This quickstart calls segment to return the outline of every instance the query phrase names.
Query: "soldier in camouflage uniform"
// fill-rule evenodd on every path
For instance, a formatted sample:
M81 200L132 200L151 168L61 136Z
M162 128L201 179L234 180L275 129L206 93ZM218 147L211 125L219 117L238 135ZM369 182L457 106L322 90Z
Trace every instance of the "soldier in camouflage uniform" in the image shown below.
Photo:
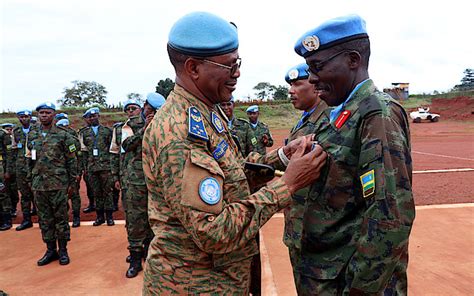
M10 197L7 193L7 187L6 183L8 182L11 175L13 168L14 154L13 156L11 137L7 134L5 130L0 129L0 231L4 231L9 230L12 226L12 219L11 212L12 206Z
M33 227L33 224L31 220L32 208L36 209L33 199L33 193L31 189L31 181L28 177L29 167L29 158L26 157L26 153L28 138L28 134L31 129L34 128L30 123L32 112L29 110L22 110L16 113L21 125L21 126L16 127L13 132L13 147L16 157L15 162L15 166L18 188L21 194L21 207L23 215L23 222L15 229L19 231Z
M90 180L96 205L96 210L97 216L96 220L92 226L98 226L103 224L107 221L107 226L112 226L115 224L113 218L113 199L112 190L113 184L111 174L111 155L109 151L112 139L112 130L100 124L100 119L99 108L94 107L89 109L85 112L84 117L88 117L91 122L91 126L83 130L80 136L81 150L86 163L87 163L86 169Z
M388 95L377 90L368 73L370 45L364 22L358 15L350 15L327 21L302 36L295 45L296 52L305 58L310 70L309 82L314 84L321 98L330 106L335 106L330 115L330 124L317 132L316 138L330 155L328 163L319 180L312 185L306 200L301 241L301 253L295 268L298 294L306 295L407 295L408 241L415 215L415 210L412 192L412 161L410 149L410 136L407 116L402 106Z
M304 63L290 69L285 76L285 80L290 86L289 93L291 101L295 109L302 110L303 112L301 117L291 131L287 139L285 139L285 144L301 136L312 134L326 127L329 123L329 110L327 104L320 99L313 85L308 82L308 66ZM302 221L304 210L304 202L310 187L306 187L293 194L291 205L284 210L285 225L283 239L284 244L288 247L291 262L293 267L296 267L296 263L299 258L301 250L301 241Z
M87 207L83 209L83 212L86 213L94 212L96 210L92 187L88 172L87 171L87 158L86 160L82 154L80 161L81 161L80 165L83 176L84 182L86 185L86 192L89 203ZM90 118L84 116L85 114L84 114L83 119L86 124L87 125L79 129L78 134L80 140L83 136L83 132L91 125Z
M130 265L126 273L126 277L131 278L136 277L142 269L141 260L145 258L148 251L148 247L153 237L153 233L148 221L148 196L142 164L142 143L144 130L149 124L153 118L156 110L164 104L165 100L160 94L154 93L149 93L143 108L143 113L138 116L130 118L128 125L131 127L133 133L123 141L122 146L125 151L125 158L129 160L125 169L129 172L125 181L127 183L128 193L126 197L127 209L126 216L128 240L129 244L128 248L130 252Z
M249 119L249 124L254 134L256 140L253 144L253 151L265 155L266 153L266 147L273 147L273 139L268 126L264 123L258 120L259 114L259 109L258 105L253 105L248 107L246 111Z
M326 157L320 146L304 155L310 144L304 137L264 156L254 153L250 154L246 160L265 163L282 168L287 156L291 157L284 176L251 195L247 179L243 168L244 162L230 133L218 104L225 100L229 100L240 75L237 32L233 25L210 13L196 12L185 16L174 25L169 36L168 53L176 72L176 85L146 130L143 141L143 165L148 191L149 220L155 236L152 241L145 266L143 295L177 294L182 295L206 294L211 295L248 295L249 289L251 259L258 251L255 239L260 227L275 213L289 205L292 193L316 179Z
M76 154L78 165L78 176L76 182L70 185L74 187L74 190L71 196L69 196L71 202L73 214L73 218L72 227L75 228L80 226L80 213L81 201L79 189L80 189L80 177L82 174L82 152L77 148ZM75 141L75 146L80 148L80 143L78 137L78 133L74 129L69 126L69 122L67 114L63 113L60 113L55 116L56 125L62 127L72 136Z
M41 124L37 129L31 129L28 135L27 154L31 159L32 189L34 193L38 209L39 222L43 240L47 246L46 254L36 263L40 266L48 264L54 260L58 260L61 265L69 264L70 260L67 251L67 243L70 239L70 231L68 220L67 200L74 190L73 183L77 181L77 175L76 141L66 130L53 124L55 107L53 103L43 103L36 108ZM58 241L59 255L56 249L56 239Z
M17 205L19 202L19 196L17 182L16 171L13 169L10 173L10 178L6 184L7 188L7 194L10 198L12 207L11 212L12 217L17 217ZM10 145L9 149L13 148L12 147L13 137L13 129L15 125L11 123L2 123L1 127L7 134L10 138ZM16 161L16 156L17 155L13 154L12 163L12 168L14 168L14 164Z
M248 121L244 119L234 117L234 109L235 105L233 96L230 101L221 102L220 105L226 117L228 126L233 136L240 148L241 153L244 157L248 156L250 152L252 152L257 141Z

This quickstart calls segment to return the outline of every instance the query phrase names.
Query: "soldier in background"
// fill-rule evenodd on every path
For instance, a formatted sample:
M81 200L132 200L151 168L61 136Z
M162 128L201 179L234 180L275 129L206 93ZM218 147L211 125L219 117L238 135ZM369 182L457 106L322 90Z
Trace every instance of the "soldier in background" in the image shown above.
M19 197L18 188L17 184L16 171L13 169L10 171L10 179L6 182L7 190L7 195L10 197L12 206L11 211L11 215L14 219L17 215L17 206L20 200ZM10 138L10 144L8 149L12 149L13 137L13 129L15 125L11 123L4 123L0 125L0 126L7 134ZM14 169L16 160L16 155L12 154L13 158L11 164Z
M22 110L17 112L17 116L21 124L21 125L15 128L13 132L13 147L16 155L15 166L18 188L21 194L21 207L23 215L23 220L21 224L15 228L19 231L33 227L33 224L31 220L31 216L36 214L36 208L31 187L31 179L28 178L29 168L29 159L26 155L27 150L28 136L29 131L34 128L30 123L32 114L31 110Z
M128 248L130 253L130 265L126 273L127 278L135 278L142 269L142 259L146 259L149 245L153 237L153 233L149 224L148 217L148 194L142 164L142 147L143 133L153 118L156 112L165 102L164 97L157 93L150 93L147 96L143 109L143 113L138 116L131 117L128 122L128 126L132 129L132 134L123 141L122 146L125 151L124 158L128 159L126 169L128 172L126 180L128 190L126 197L127 210L126 212L127 234L129 244Z
M234 111L235 103L233 97L228 101L224 101L219 104L227 118L228 128L229 126L230 131L236 140L236 142L239 146L239 149L245 158L251 152L252 152L257 141L248 121L244 119L234 117Z
M92 188L91 183L88 172L87 171L87 159L85 159L84 155L80 155L82 159L80 164L81 170L83 173L83 178L86 185L86 192L88 200L88 205L87 207L83 209L83 213L88 213L93 212L96 210L95 205L95 201ZM85 114L82 115L83 119L86 124L86 126L82 127L78 132L79 139L80 139L84 136L82 134L84 130L86 130L91 124L90 119L89 117L85 117ZM81 152L82 154L82 149Z
M246 111L249 121L250 126L253 131L256 140L253 144L253 151L265 155L266 153L266 147L273 147L273 139L268 126L264 123L258 120L260 114L258 105L253 105L248 107Z
M43 240L47 246L47 250L43 257L37 262L38 266L42 266L59 259L61 265L69 265L70 259L67 250L67 243L70 239L70 231L68 220L67 200L74 190L73 184L77 181L78 176L77 172L76 141L66 130L53 124L55 112L55 105L51 103L43 103L36 108L40 121L39 127L31 130L28 135L28 156L31 160L32 189L34 193L38 209L39 222ZM57 240L59 248L59 255L56 246Z
M92 226L98 226L103 224L107 221L107 226L112 226L115 224L113 218L113 199L112 188L113 186L111 174L111 155L109 151L112 139L112 130L100 124L100 110L96 107L88 109L83 116L89 118L91 125L80 132L80 138L81 148L86 166L87 173L90 180L94 198L96 203L96 211L97 217Z
M0 129L0 231L4 231L9 230L12 226L12 219L11 212L12 206L10 197L7 193L7 183L11 175L11 171L13 170L13 166L14 154L13 156L11 137L7 134L5 130Z

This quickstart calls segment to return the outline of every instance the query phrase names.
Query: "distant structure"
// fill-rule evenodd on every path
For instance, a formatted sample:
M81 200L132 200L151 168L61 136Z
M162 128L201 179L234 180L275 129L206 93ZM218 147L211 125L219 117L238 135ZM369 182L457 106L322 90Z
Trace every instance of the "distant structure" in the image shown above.
M396 83L392 83L392 87L390 88L385 88L384 87L383 92L387 93L393 97L394 99L401 100L407 100L409 96L409 83L406 83L398 82Z

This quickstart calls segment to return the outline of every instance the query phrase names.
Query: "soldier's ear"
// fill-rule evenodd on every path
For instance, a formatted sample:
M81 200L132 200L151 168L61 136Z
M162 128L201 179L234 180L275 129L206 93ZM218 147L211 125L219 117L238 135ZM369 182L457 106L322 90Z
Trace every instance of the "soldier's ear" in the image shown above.
M199 77L199 66L201 65L201 61L198 60L194 58L188 58L184 63L184 70L187 75L190 76L193 80L197 80Z

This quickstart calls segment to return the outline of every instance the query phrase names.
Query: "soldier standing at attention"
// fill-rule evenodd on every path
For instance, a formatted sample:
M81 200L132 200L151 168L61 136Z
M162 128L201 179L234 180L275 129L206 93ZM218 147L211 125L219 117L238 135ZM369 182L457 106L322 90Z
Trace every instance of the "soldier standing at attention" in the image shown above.
M289 92L291 102L296 109L303 111L302 115L295 126L294 126L285 142L286 143L302 136L313 134L329 125L329 110L327 104L319 98L318 94L313 85L308 82L308 66L304 63L296 66L290 69L285 76L286 82L290 85ZM294 268L301 251L301 242L302 218L304 210L304 202L309 190L309 186L297 191L292 197L291 205L284 210L285 224L283 239L284 244L288 247L291 261Z
M33 193L31 189L31 181L28 177L29 165L29 159L26 155L27 150L28 134L31 129L34 128L30 123L32 112L29 110L22 110L17 112L17 116L21 124L21 125L15 128L13 132L13 147L16 155L15 166L18 188L21 194L21 207L23 215L23 220L21 224L15 228L19 231L33 227L33 224L31 220L31 215L36 214L36 207L33 198Z
M272 215L289 205L292 193L316 180L327 156L317 144L312 151L312 144L306 136L263 156L252 152L246 160L276 166L282 169L287 162L286 173L280 178L251 195L244 169L244 160L239 152L226 124L218 104L230 100L240 74L240 58L238 52L238 39L235 25L207 12L193 12L176 21L171 30L167 47L169 56L176 73L176 85L146 130L143 141L143 165L148 191L149 220L155 236L150 246L145 267L143 295L178 294L245 295L249 292L251 259L258 251L255 236L259 230Z
M81 170L83 174L83 178L86 185L86 192L89 203L87 207L83 209L83 213L88 213L93 212L96 210L94 197L90 179L87 170L87 159L84 158L84 155L80 155L82 159L80 164ZM87 128L91 126L90 118L89 117L85 117L86 112L82 115L83 119L86 124L87 125L78 130L79 139L83 138L83 133Z
M164 97L157 93L149 93L147 97L146 101L143 107L143 113L138 116L130 118L128 125L132 130L132 134L123 141L122 146L125 151L125 158L129 160L125 169L129 172L125 181L127 183L128 193L126 197L127 209L126 216L128 240L129 244L128 248L130 252L130 265L126 273L126 277L131 278L136 277L142 269L141 259L146 257L149 245L153 237L153 233L149 224L148 217L148 192L146 186L142 163L142 144L144 131L153 118L156 112L165 102Z
M86 164L86 169L91 185L96 205L96 212L97 216L96 220L92 226L98 226L103 224L107 221L107 226L112 226L115 224L113 218L113 205L111 167L111 155L109 151L112 138L112 133L111 129L100 124L100 110L96 107L88 109L83 116L89 118L91 125L82 131L80 135L81 150Z
M77 179L77 169L76 146L74 138L64 129L53 124L55 112L55 105L51 103L43 103L36 108L40 122L40 127L30 130L28 137L28 155L31 159L32 189L35 195L38 210L39 222L43 240L47 246L46 254L36 263L42 266L59 259L60 265L68 265L70 260L67 251L67 243L70 239L70 230L68 222L68 214L67 205L68 195L72 194L74 188L73 184ZM59 246L59 256L56 248L56 239Z
M221 102L220 105L226 117L228 126L231 133L239 146L241 152L244 157L248 156L252 152L257 141L248 121L244 119L234 117L234 111L235 103L233 97L228 101Z
M370 44L364 20L355 14L330 20L304 34L295 44L295 51L306 60L310 71L309 81L318 92L321 99L334 108L330 114L330 125L316 132L316 138L329 154L328 166L323 172L320 179L313 184L307 197L304 211L300 258L296 265L296 285L299 295L407 295L408 241L415 215L415 210L412 192L412 164L409 129L407 116L402 106L388 95L377 90L368 73Z
M5 130L0 129L0 231L5 231L11 229L12 225L12 219L11 212L12 206L10 197L7 193L7 183L11 175L10 171L11 171L13 167L14 155L13 156L11 137L7 134Z
M7 194L10 198L12 207L11 211L11 215L14 219L17 215L17 205L20 201L19 196L17 183L16 172L14 169L16 161L16 154L12 153L11 169L9 179L6 183L7 189ZM11 123L2 123L1 127L6 133L10 138L10 143L7 149L11 150L13 142L13 129L15 125Z
M253 144L253 150L251 151L257 152L263 155L267 154L266 153L266 147L273 147L273 139L268 127L266 124L258 120L259 114L259 109L258 105L252 105L247 108L246 112L249 119L251 129L252 129L256 140Z

